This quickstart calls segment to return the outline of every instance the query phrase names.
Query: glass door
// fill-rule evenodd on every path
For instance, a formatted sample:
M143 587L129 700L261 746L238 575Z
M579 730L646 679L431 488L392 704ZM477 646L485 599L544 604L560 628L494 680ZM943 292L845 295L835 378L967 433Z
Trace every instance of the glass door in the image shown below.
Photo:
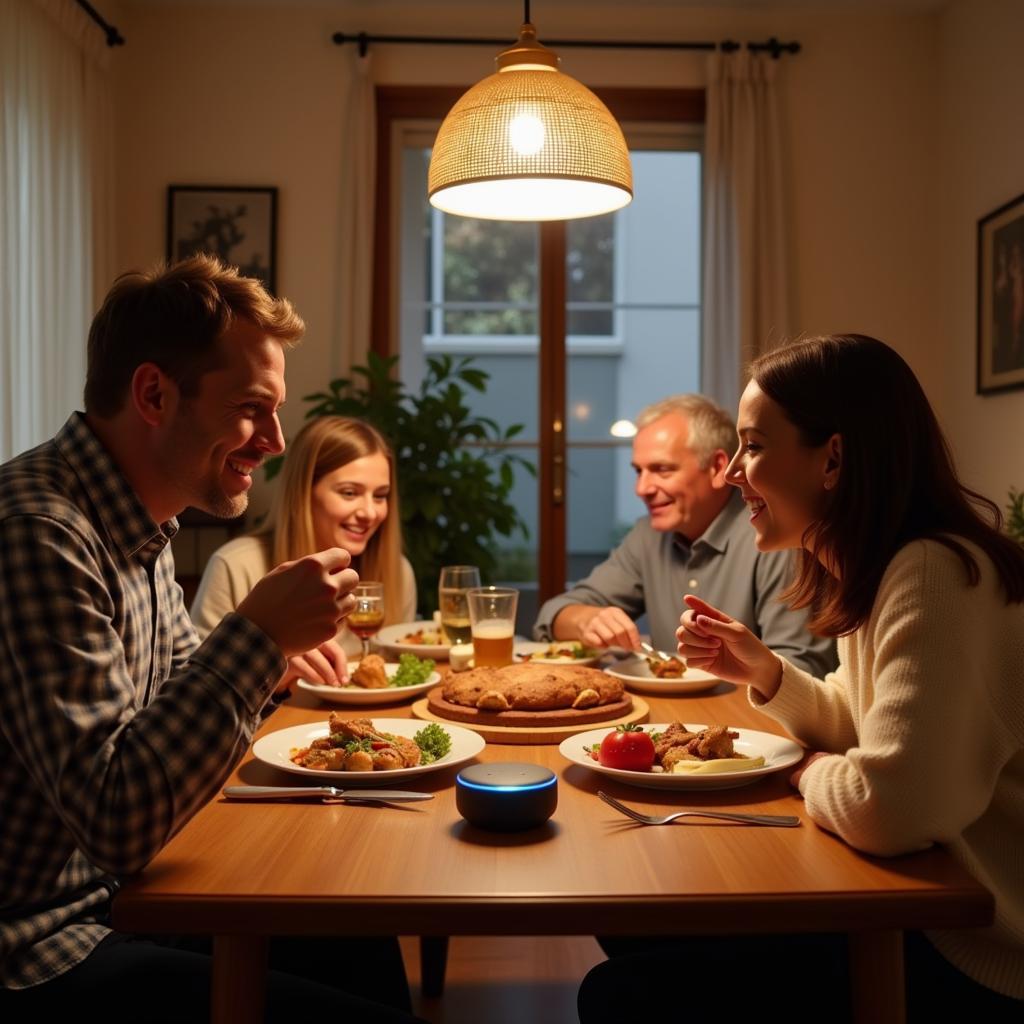
M631 455L633 421L644 406L674 394L700 390L700 258L701 191L699 139L679 131L631 130L627 123L634 177L634 201L623 210L605 217L567 222L567 400L568 500L566 583L578 581L607 556L645 509L635 494Z
M468 358L489 377L483 392L465 388L465 400L473 415L493 420L501 434L518 427L516 439L502 444L535 469L539 463L538 436L541 390L538 376L539 314L539 236L536 224L487 221L450 216L430 206L426 199L426 183L433 133L407 127L400 152L401 213L398 220L400 261L398 288L400 376L408 389L418 388L430 356ZM525 531L496 539L497 561L494 583L515 585L520 591L518 629L528 631L537 609L538 478L520 466L515 469L510 500L518 512Z
M393 89L378 91L378 181L375 339L385 352L400 354L400 374L407 388L419 387L429 356L468 357L490 376L485 392L465 394L473 413L491 418L503 432L515 424L523 429L505 446L535 467L536 474L516 470L511 496L527 534L495 538L498 569L494 583L509 583L521 590L517 631L528 634L540 602L590 571L643 510L632 491L628 424L643 405L679 391L697 390L699 379L700 136L679 122L698 108L666 103L660 117L673 123L622 123L634 154L635 200L626 209L605 217L540 225L457 218L433 209L425 198L430 149L440 116L457 97Z

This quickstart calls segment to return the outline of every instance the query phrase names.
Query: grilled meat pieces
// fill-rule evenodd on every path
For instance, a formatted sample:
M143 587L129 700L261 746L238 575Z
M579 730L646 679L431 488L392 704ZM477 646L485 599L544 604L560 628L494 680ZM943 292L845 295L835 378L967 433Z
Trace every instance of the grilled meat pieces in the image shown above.
M344 719L336 712L331 712L329 719L329 728L331 735L340 734L348 739L357 740L369 739L375 748L369 754L372 770L386 770L418 766L422 757L422 752L413 740L405 737L381 734L370 719ZM363 767L353 768L346 763L347 770L368 770ZM356 764L365 765L365 758L358 758ZM355 758L356 754L350 756Z
M690 732L680 723L674 722L661 734L655 744L655 763L662 765L666 772L671 772L673 765L679 761L702 761L734 758L738 756L734 751L733 741L739 734L722 725L711 726L698 733Z
M384 660L380 655L370 654L361 660L357 668L353 673L351 679L355 685L365 688L384 688L388 686L388 679Z

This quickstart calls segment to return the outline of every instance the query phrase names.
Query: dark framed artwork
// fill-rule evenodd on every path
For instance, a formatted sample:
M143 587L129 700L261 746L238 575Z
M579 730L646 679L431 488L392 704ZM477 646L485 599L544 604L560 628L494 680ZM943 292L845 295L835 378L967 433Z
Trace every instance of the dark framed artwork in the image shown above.
M978 284L977 393L984 394L1024 387L1024 193L978 221Z
M275 264L277 187L170 185L168 189L167 220L167 260L173 262L200 252L212 253L226 263L237 267L243 275L258 278L271 293L275 293Z

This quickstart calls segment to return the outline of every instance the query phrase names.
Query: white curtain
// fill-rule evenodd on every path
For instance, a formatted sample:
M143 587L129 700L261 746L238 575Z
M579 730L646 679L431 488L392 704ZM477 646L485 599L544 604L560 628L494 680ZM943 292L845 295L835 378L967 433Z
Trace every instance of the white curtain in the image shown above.
M81 408L87 331L97 300L108 287L111 267L112 110L105 36L72 0L0 0L0 462L52 436L72 409Z
M746 366L750 360L788 337L790 312L780 117L775 78L778 61L743 50L730 54L714 54L709 58L706 103L704 175L705 238L704 246L702 390L735 411Z
M374 245L374 209L376 154L376 106L370 53L360 56L355 47L345 47L349 50L347 94L342 132L342 171L340 184L339 267L335 343L332 347L332 376L345 374L354 363L364 363L371 340L371 311Z

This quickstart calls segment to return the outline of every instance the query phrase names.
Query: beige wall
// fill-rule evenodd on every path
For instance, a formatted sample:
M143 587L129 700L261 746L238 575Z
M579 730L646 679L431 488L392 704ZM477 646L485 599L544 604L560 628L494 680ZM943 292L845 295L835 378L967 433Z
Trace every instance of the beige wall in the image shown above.
M1021 4L965 0L944 14L846 11L824 14L798 9L710 11L662 3L612 4L551 0L533 8L542 37L619 36L626 38L798 38L805 50L780 68L788 125L796 324L798 331L857 330L878 335L904 352L950 425L970 479L1000 497L1012 481L1024 486L1024 467L999 460L983 443L989 429L1008 440L1012 416L1021 417L1024 394L984 400L973 396L973 234L976 217L1022 190L1020 133L1003 129L1019 117L1021 80L1010 30L1021 38ZM332 356L337 272L337 184L346 164L341 133L346 60L351 54L329 41L332 30L513 36L517 26L503 3L220 4L122 0L119 13L128 45L115 56L118 115L118 263L122 268L144 264L163 256L165 187L171 183L276 184L279 188L278 289L294 301L310 326L306 342L290 359L285 432L293 432L302 415L301 395L324 385L337 366ZM592 85L700 85L704 58L699 54L568 50L562 53L564 69ZM374 56L376 78L381 82L468 84L491 70L491 51L473 48L379 47Z
M1024 389L986 397L975 395L976 279L977 220L1024 192L1024 62L1020 53L1024 35L1024 5L1017 0L958 0L941 18L941 51L942 55L940 145L943 192L936 214L940 230L935 295L941 330L933 359L943 365L942 416L967 481L1003 505L1009 485L1024 489Z

